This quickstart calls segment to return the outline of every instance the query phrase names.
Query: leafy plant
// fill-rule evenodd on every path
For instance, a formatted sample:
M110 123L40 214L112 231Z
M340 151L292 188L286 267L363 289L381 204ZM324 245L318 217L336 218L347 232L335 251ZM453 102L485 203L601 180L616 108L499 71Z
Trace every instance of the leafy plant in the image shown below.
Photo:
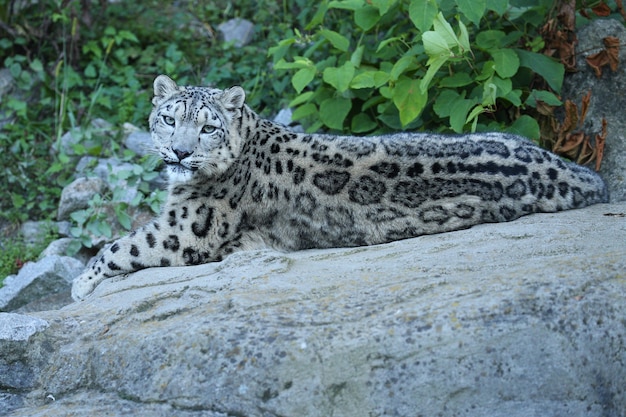
M77 252L83 247L90 248L94 247L94 242L101 243L112 239L116 231L124 230L128 231L132 229L133 223L133 217L128 213L136 213L140 210L146 209L158 214L166 196L166 191L154 188L149 184L159 175L156 168L160 161L155 157L149 156L142 159L141 163L131 164L131 169L120 169L115 172L109 171L109 184L115 184L109 192L103 195L94 195L90 202L88 208L76 211L70 215L74 225L69 232L75 239L68 248L68 254L73 254ZM138 191L131 199L128 194L129 189Z
M57 234L53 227L49 227L41 238L34 243L30 244L26 242L22 236L12 239L11 244L0 244L0 287L2 287L3 281L8 275L16 274L21 267L27 262L36 260L39 255L48 245L51 242L57 238Z
M280 94L288 80L275 75L268 65L258 60L289 26L302 24L314 6L303 0L288 0L281 4L272 0L235 2L223 0L207 3L173 3L153 0L117 3L70 0L43 0L30 4L0 0L0 61L16 84L0 103L0 119L9 122L0 126L0 145L4 151L0 156L0 162L5 168L0 177L7 198L0 199L0 217L14 223L30 219L54 217L61 189L72 180L74 166L79 156L120 156L121 149L115 135L96 135L90 127L94 119L103 118L119 129L125 122L144 127L151 107L151 83L157 74L166 73L182 84L210 84L225 88L238 83L248 90L248 100L257 108L275 111L282 99ZM235 17L251 18L258 23L254 43L240 49L219 40L217 27L222 21ZM60 150L61 136L71 130L80 138L66 154ZM145 204L153 204L148 196Z
M535 108L539 102L560 106L560 100L553 92L533 87L533 74L540 74L554 93L560 90L564 75L563 66L558 62L538 52L544 43L534 28L540 26L553 3L549 0L526 1L506 0L475 1L461 0L356 0L334 1L325 0L319 6L318 12L306 26L307 33L296 31L270 50L276 70L290 71L292 86L298 95L289 104L295 107L294 118L306 121L309 132L323 129L356 133L370 133L404 129L421 129L439 131L509 130L535 139L539 139L539 126L533 118L518 111Z

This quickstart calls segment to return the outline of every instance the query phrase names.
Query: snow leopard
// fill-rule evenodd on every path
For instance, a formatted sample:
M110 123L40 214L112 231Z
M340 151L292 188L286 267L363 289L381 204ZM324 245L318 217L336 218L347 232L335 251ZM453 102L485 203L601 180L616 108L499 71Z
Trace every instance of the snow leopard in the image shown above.
M453 135L407 132L362 137L321 134L297 133L282 125L261 117L246 104L244 90L238 85L224 90L200 86L180 86L163 74L154 80L153 108L149 117L149 127L156 150L165 164L169 178L167 199L158 217L110 245L73 282L72 297L81 301L104 279L151 267L193 265L220 261L233 252L263 248L286 251L371 245L468 228L481 223L512 221L526 214L579 208L608 201L608 192L603 180L592 170L564 160L524 138L501 132Z

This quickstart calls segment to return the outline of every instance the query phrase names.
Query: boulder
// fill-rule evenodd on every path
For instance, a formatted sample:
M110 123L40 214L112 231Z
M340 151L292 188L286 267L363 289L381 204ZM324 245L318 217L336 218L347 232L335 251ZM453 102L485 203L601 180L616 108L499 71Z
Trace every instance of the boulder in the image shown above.
M254 33L254 24L246 19L234 18L222 23L218 26L218 30L221 32L224 42L233 42L235 46L240 47L247 45L252 41Z
M610 191L611 201L626 201L626 121L622 112L615 109L626 109L626 98L621 87L626 85L626 63L621 59L616 72L611 71L608 66L603 69L602 76L598 78L591 67L584 61L587 57L604 49L603 39L609 35L620 39L620 45L626 45L626 29L623 23L615 19L597 19L578 31L577 59L576 63L578 72L567 75L563 83L562 96L563 100L569 99L580 107L581 98L590 91L591 98L583 130L590 134L600 133L602 129L602 118L607 119L607 135L604 155L600 172L605 180ZM622 48L620 55L624 52Z
M126 138L124 142L125 147L141 157L151 154L154 154L155 145L153 143L150 132L140 131L134 131L129 134Z
M24 265L17 274L6 277L0 290L0 311L12 311L34 301L60 293L67 295L70 290L72 281L84 268L84 264L78 260L71 257L61 256L48 256L36 262L29 262ZM65 297L67 301L62 305L67 304L69 300Z
M81 177L76 179L62 190L61 196L58 209L57 219L61 221L64 220L69 220L72 212L87 208L91 199L95 195L102 195L107 189L107 183L101 179L96 177L90 178Z
M8 335L0 339L0 374L7 375L0 384L0 406L11 417L120 415L241 416L528 416L621 417L626 407L626 277L626 202L551 214L536 214L508 223L480 225L467 230L427 236L370 247L280 253L269 250L234 253L222 262L190 267L155 268L104 281L88 299L56 311L32 313L32 317L49 323L30 334L27 344Z

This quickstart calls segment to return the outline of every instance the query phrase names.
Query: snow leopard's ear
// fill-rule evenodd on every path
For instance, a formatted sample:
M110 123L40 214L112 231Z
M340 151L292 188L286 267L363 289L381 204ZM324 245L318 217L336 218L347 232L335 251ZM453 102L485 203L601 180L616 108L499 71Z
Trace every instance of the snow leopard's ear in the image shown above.
M152 101L154 105L158 104L171 96L175 93L179 91L179 87L177 85L172 79L165 75L159 75L154 81L153 88L154 86L154 97Z
M220 99L225 109L229 111L235 111L239 110L243 107L245 100L245 92L242 87L235 86L228 89L224 90Z

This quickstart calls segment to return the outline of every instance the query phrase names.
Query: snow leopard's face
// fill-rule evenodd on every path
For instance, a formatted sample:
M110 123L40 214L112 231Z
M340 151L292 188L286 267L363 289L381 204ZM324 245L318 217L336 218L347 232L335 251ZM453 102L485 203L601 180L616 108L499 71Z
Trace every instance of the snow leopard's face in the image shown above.
M167 164L170 182L175 183L187 182L201 173L209 177L215 177L226 171L238 157L241 149L241 138L236 129L231 129L232 121L241 116L241 110L244 104L245 93L239 86L224 90L201 87L190 87L178 86L168 77L161 75L155 79L154 88L153 109L150 116L150 128L153 140L163 161Z

